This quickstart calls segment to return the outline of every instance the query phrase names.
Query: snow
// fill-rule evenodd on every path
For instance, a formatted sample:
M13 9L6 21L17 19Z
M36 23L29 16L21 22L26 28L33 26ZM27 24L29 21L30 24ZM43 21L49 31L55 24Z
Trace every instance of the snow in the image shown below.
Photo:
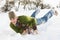
M59 4L60 0L43 0L44 4L49 4L53 7L57 6Z
M37 26L39 34L38 32L38 34L34 34L33 36L33 34L21 35L18 33L17 33L11 29L9 25L10 23L9 16L8 18L8 13L4 13L0 12L0 40L60 40L60 7L58 10L57 8L58 14L59 12L58 16L55 16L55 15L51 18L49 19L47 23L43 24ZM17 11L18 12L15 11L17 16L22 15L30 16L33 12L35 10L29 10L31 11L27 10L24 10L20 7L21 10ZM49 9L43 9L45 10L41 10L40 12L36 17L36 18L41 17L49 11ZM14 11L14 10L13 9L13 11ZM48 11L47 12L47 10L48 10Z

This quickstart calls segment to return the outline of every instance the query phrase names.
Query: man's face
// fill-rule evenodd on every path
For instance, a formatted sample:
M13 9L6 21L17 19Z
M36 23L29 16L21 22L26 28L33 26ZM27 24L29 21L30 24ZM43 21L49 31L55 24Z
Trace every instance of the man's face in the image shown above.
M17 18L12 18L11 21L12 23L16 24L17 20Z

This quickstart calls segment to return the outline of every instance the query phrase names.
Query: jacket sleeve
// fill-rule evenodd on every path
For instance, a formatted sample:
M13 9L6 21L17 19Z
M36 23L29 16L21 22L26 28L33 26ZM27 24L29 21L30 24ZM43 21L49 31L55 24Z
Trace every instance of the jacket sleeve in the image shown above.
M17 33L23 34L21 33L23 33L23 29L21 28L19 28L11 23L10 22L10 27Z
M19 28L18 28L11 23L10 22L10 27L17 33L19 33Z

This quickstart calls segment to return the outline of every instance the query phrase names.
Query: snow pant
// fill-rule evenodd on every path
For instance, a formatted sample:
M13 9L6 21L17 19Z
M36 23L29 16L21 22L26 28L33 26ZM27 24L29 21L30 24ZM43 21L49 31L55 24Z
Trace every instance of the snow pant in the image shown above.
M49 19L53 16L54 13L53 10L51 10L44 15L44 16L40 18L36 18L35 17L38 13L39 10L37 10L33 12L31 16L32 17L33 17L36 19L37 23L37 25L39 25L43 23L46 23L48 20Z

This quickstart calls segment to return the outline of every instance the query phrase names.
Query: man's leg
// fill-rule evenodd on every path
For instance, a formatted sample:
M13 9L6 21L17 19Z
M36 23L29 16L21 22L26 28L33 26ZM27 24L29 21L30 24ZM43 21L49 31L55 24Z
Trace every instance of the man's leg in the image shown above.
M40 9L36 9L32 14L31 17L34 17L35 19L35 17L40 11Z
M36 19L37 21L37 25L39 25L43 23L46 23L48 20L49 19L53 16L54 13L53 10L51 10L41 18Z

